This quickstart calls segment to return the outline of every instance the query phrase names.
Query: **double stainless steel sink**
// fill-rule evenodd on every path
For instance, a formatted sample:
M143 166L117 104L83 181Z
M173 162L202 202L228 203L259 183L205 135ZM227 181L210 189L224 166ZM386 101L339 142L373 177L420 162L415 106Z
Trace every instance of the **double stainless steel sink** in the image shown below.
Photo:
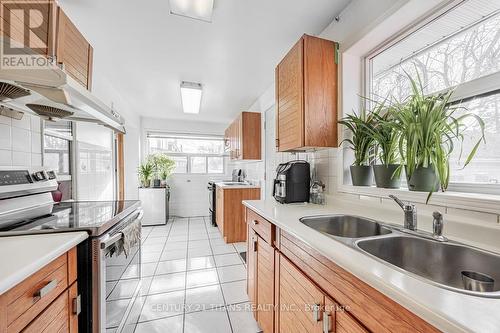
M482 297L500 298L500 256L495 254L452 241L437 241L421 232L408 232L401 227L356 216L346 215L307 216L300 219L302 223L343 243L369 256L406 274L439 287L466 294Z

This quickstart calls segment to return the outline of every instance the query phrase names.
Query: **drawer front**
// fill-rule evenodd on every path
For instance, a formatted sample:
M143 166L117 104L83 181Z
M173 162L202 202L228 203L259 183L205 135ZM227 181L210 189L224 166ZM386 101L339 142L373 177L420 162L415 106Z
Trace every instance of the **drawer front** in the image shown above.
M246 220L252 229L264 240L270 245L274 245L273 243L275 239L274 229L274 225L273 225L268 221L263 218L251 210L247 209L247 213Z
M70 332L69 325L69 291L66 290L48 307L21 332L26 333L41 333Z
M68 284L68 255L65 253L14 287L5 294L8 332L18 332L24 328L35 318L67 288Z

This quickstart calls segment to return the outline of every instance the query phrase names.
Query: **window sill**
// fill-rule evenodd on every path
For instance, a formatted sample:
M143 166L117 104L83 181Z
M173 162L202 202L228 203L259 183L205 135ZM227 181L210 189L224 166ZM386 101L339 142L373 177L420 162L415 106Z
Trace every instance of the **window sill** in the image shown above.
M448 192L437 192L433 193L428 204L432 205L449 207L480 212L484 212L496 214L500 214L500 195L472 193L458 192L446 191ZM402 200L425 204L428 196L428 192L412 192L405 188L397 189L386 189L374 187L369 187L346 185L339 185L338 192L350 194L367 196L379 198L386 198L391 194L396 196Z

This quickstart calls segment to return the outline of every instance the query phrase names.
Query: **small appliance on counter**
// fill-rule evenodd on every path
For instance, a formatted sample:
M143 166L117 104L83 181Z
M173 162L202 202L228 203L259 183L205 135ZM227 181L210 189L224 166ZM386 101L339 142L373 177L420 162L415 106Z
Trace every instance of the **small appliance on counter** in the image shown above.
M288 203L309 202L310 194L310 165L308 162L301 160L297 160L286 163L279 164L277 168L277 174L274 183L273 195L276 200L281 203Z

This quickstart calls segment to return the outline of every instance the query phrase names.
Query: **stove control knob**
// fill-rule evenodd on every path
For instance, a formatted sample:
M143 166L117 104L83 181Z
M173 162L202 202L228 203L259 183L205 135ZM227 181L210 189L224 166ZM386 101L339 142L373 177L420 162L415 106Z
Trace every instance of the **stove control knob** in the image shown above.
M45 172L43 171L38 171L33 174L33 176L32 176L35 181L42 181L47 179L47 176Z

